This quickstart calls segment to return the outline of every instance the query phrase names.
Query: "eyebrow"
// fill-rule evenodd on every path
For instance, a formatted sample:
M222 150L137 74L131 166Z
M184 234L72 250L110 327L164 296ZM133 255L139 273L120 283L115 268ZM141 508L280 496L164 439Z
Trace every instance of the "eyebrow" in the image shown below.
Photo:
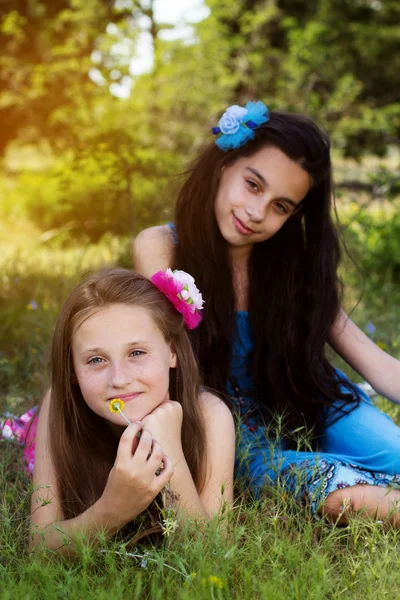
M98 347L94 347L96 348L89 348L84 350L80 353L81 355L89 353L94 353L94 354L98 353L102 353L106 352L104 348ZM135 341L129 342L124 346L128 348L132 346L143 345L149 345L152 343L151 342L143 340L139 340Z
M260 173L255 169L251 167L246 167L246 169L256 176L261 182L263 185L268 186L268 183L262 174ZM292 207L297 208L300 203L296 203L291 199L287 197L280 197L276 199L279 200L284 201L286 202L292 206Z

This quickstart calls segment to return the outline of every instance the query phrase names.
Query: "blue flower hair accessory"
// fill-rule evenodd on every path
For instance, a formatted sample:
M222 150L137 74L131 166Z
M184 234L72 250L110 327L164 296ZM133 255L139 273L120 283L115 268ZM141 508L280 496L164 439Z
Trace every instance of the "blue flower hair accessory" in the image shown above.
M265 104L261 101L250 101L243 107L236 105L230 106L224 113L219 121L218 126L212 128L212 133L219 136L215 142L219 148L225 151L239 147L255 137L254 130L269 120L269 111Z

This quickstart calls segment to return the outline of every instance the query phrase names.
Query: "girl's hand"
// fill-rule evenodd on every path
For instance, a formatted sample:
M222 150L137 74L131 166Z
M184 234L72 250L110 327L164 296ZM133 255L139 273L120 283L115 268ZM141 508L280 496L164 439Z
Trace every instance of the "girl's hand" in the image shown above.
M183 416L182 406L177 402L166 399L161 404L142 420L143 427L150 431L152 436L161 446L163 450L168 456L172 458L174 465L182 458L183 454L181 437L181 433Z
M109 475L105 489L99 501L109 516L110 521L118 528L122 527L143 512L172 477L174 469L171 459L165 455L159 443L153 437L149 430L140 423L136 422L128 426L120 438L116 459L113 467ZM164 468L158 476L155 474L162 464ZM141 430L139 442L137 436Z

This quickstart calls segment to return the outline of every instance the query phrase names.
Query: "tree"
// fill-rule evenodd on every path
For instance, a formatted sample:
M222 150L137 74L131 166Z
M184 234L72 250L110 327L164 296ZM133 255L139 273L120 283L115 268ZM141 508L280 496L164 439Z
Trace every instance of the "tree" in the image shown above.
M400 68L400 56L397 50L400 40L400 4L392 0L239 0L233 3L227 0L207 0L211 13L207 23L200 23L200 34L211 28L220 39L231 80L230 101L235 102L250 98L264 98L271 107L307 112L326 126L346 155L359 157L364 152L383 154L390 143L398 143L400 138L400 112L399 93L396 74Z
M65 145L66 141L73 142L74 132L72 125L79 111L84 112L90 99L97 96L101 90L87 76L92 65L91 54L110 21L121 23L132 17L132 6L122 7L118 9L114 0L3 0L0 5L0 44L3 51L0 60L0 117L2 124L0 138L0 156L4 151L9 142L23 134L27 140L36 141L40 138L48 138L53 145ZM109 71L114 67L110 62Z

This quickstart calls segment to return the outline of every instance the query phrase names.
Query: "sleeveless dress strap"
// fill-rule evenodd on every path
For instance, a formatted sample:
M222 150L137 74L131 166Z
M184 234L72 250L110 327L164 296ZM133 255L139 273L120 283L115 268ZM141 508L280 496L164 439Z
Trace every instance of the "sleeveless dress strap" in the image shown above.
M173 238L175 246L178 242L177 234L175 226L176 225L172 222L170 222L166 225L170 228Z

